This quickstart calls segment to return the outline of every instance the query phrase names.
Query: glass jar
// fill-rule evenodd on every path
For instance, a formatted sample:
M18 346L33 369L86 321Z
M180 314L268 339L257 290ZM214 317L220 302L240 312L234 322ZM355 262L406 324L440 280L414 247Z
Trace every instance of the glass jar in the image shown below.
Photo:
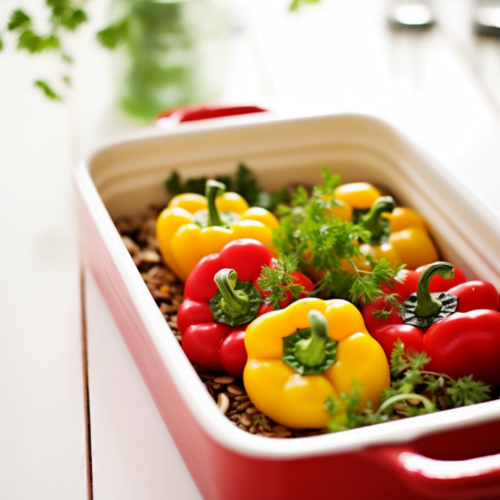
M137 116L150 119L163 110L191 103L204 102L215 99L221 94L225 79L230 27L228 10L224 0L113 0L111 7L111 22L115 25L126 22L126 33L121 44L114 52L115 74L120 105L128 112Z

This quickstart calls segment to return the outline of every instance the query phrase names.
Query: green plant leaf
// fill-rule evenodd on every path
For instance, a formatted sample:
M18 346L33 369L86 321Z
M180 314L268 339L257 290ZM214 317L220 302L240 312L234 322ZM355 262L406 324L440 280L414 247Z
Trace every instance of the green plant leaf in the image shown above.
M452 382L450 387L446 391L451 398L455 407L470 405L487 401L490 397L491 388L481 381L474 381L472 375L469 376L464 377Z
M6 28L10 31L14 31L20 28L27 29L31 24L31 18L23 11L17 8L12 14L9 22Z
M56 93L54 91L46 82L41 80L38 80L34 82L35 86L41 89L46 97L52 100L61 100L61 97Z
M276 310L280 308L280 301L286 298L286 292L290 291L294 300L298 300L300 292L306 291L303 285L298 284L294 284L294 279L291 274L297 270L298 264L298 259L296 255L291 254L287 255L281 255L275 265L272 269L267 266L262 266L261 277L256 280L259 287L264 293L269 294L265 299L265 302L271 304L272 308Z
M298 9L302 4L313 3L319 3L320 0L293 0L290 6L290 10L298 10Z
M248 202L250 206L264 206L264 208L269 208L269 198L262 198L262 189L258 187L258 184L251 170L243 164L239 164L236 176L236 184L235 191L243 197Z
M125 19L117 23L110 25L106 28L98 32L96 36L101 45L109 49L114 49L120 44L124 42L127 38L129 33L129 21Z
M33 30L29 29L22 32L19 37L18 42L18 49L22 50L26 50L31 53L39 53L48 50L54 50L60 48L60 41L58 37L53 34L46 37L42 37L33 32Z
M68 17L63 20L62 25L67 29L71 31L75 31L80 25L88 21L88 17L86 12L81 9L75 9Z

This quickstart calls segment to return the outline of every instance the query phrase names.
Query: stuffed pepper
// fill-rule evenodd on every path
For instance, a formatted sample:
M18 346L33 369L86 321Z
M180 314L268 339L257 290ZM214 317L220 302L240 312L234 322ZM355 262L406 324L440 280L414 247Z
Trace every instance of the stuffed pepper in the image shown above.
M259 286L263 267L273 268L276 264L272 254L262 243L251 239L240 239L227 244L219 254L213 254L203 258L195 267L186 281L184 299L178 313L178 324L182 339L182 347L190 361L200 366L219 372L227 372L236 376L241 376L247 359L244 343L245 329L253 319L274 309L265 301L267 294ZM297 294L297 298L305 296L313 287L313 283L302 274L295 272L288 278L301 289ZM283 289L283 293L277 307L286 307L293 298L289 289Z
M425 351L431 359L426 368L432 371L446 374L455 379L471 375L476 380L480 380L493 387L500 385L500 372L498 368L500 360L500 299L497 291L491 283L483 281L471 281L467 282L460 271L455 272L454 266L445 262L434 262L417 273L408 275L407 283L397 285L393 288L398 294L398 302L389 302L383 297L363 308L363 316L369 332L381 345L389 359L395 342L400 338L406 350ZM451 288L445 285L446 280L450 280Z
M337 398L342 391L349 392L356 383L361 386L363 403L370 402L377 407L381 391L390 384L389 367L382 348L367 332L361 315L354 305L342 300L301 299L283 310L271 312L254 320L247 328L245 339L248 358L244 373L244 384L250 398L257 408L280 424L295 428L323 428L327 426L329 417L323 408L328 397Z
M366 255L370 254L377 260L384 257L393 265L397 263L405 263L408 269L415 269L420 266L437 260L438 256L435 246L429 236L423 219L414 211L405 207L396 207L394 199L390 196L382 196L375 187L367 183L349 183L337 187L334 192L334 198L342 206L333 213L345 220L352 220L371 232L371 241L360 246L361 252Z
M162 211L157 220L156 232L160 250L165 261L173 271L184 282L193 268L204 256L220 252L225 245L231 241L243 238L251 238L259 241L272 251L272 230L278 227L278 221L272 213L260 207L249 207L246 201L237 193L225 192L225 185L209 179L206 186L206 197L191 192L175 196L170 202L166 209Z

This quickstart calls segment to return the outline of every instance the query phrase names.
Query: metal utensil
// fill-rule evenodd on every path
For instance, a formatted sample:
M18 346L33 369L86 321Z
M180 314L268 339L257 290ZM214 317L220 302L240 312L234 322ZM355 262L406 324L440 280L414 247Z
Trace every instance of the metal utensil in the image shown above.
M389 5L388 19L391 24L396 27L411 28L427 28L435 24L436 20L431 0L390 0Z
M476 0L476 6L474 22L476 33L489 36L500 36L500 0Z

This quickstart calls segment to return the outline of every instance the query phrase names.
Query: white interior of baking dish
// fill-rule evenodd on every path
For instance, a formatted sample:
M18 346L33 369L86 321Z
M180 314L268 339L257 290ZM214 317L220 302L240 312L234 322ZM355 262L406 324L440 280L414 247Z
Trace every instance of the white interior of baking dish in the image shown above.
M500 418L500 400L340 433L292 440L274 440L251 435L236 428L220 413L185 356L148 291L113 224L112 218L142 213L150 204L164 204L167 199L163 184L172 171L176 170L185 178L204 175L233 174L239 162L243 162L253 170L262 186L271 190L290 183L313 184L321 180L320 171L324 165L332 172L341 174L345 182L361 180L370 182L387 190L403 205L417 209L426 220L443 258L460 266L468 278L488 279L500 290L500 217L451 174L426 157L389 125L374 118L360 115L344 115L283 120L262 114L257 117L241 117L181 125L178 130L165 132L151 130L127 136L98 148L77 170L77 183L95 223L122 275L153 341L171 376L192 412L210 435L221 444L242 453L270 458L285 458L345 451L374 444L409 441L423 434Z

